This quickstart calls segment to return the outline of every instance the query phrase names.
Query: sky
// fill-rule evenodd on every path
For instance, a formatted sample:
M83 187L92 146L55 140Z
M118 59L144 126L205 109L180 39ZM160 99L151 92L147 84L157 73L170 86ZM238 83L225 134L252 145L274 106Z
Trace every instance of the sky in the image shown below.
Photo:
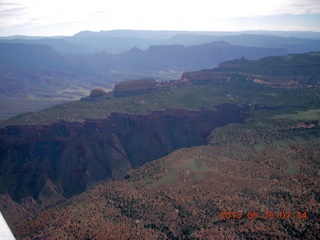
M320 32L320 0L199 0L163 0L159 1L145 0L116 0L112 1L92 0L88 1L80 0L75 1L71 0L0 0L0 36L24 35L31 36L70 36L84 30L96 31L122 29L147 30L172 30L195 31L232 31L255 30L312 31Z

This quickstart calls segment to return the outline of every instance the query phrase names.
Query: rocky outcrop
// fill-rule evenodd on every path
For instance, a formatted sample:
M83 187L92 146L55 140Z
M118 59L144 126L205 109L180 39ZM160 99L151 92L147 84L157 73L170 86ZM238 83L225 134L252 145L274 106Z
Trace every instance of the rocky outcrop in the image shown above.
M124 81L119 83L115 85L113 92L114 95L117 96L126 96L138 94L145 92L146 92L156 86L156 81L153 79L143 79L141 80L134 80Z
M92 90L90 94L90 98L91 97L95 98L105 96L107 93L101 88L96 88Z
M202 71L188 72L182 74L181 80L185 82L192 82L196 83L201 81L210 81L225 80L228 78L228 74L229 73L220 71L220 72L217 71L203 70Z
M177 149L192 146L206 144L207 138L215 127L224 125L233 122L244 122L244 112L248 110L248 106L237 106L231 107L218 106L217 111L209 110L194 111L180 110L172 110L158 111L148 115L132 115L121 113L112 113L108 119L87 121L83 123L74 123L60 122L47 126L42 125L34 126L9 126L0 130L0 193L9 196L16 202L20 202L31 197L39 204L44 204L48 205L56 203L86 190L89 185L102 180L123 178L129 169L138 167L145 163L164 156ZM50 203L45 203L46 199L50 199Z

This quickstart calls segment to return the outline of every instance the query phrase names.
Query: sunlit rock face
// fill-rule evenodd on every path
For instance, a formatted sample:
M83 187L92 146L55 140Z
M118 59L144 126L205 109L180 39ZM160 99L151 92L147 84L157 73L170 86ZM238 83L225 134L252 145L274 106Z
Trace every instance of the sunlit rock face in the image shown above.
M126 96L138 94L149 91L150 90L156 86L156 81L153 79L142 79L140 80L134 80L124 81L117 84L116 84L114 88L113 93L116 96Z

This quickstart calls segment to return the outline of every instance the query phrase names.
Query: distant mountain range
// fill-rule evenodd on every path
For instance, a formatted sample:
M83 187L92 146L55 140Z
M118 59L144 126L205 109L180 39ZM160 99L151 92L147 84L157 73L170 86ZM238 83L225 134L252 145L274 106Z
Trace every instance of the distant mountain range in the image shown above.
M250 59L258 59L265 56L272 55L285 55L287 51L281 48L267 48L236 46L223 41L219 41L200 45L195 45L186 47L182 45L168 45L150 46L146 52L135 47L128 51L117 54L96 53L92 54L69 54L59 52L47 45L39 44L7 43L0 43L0 69L1 83L2 87L0 93L0 97L25 97L32 96L38 98L71 98L72 94L79 96L84 95L79 89L91 89L95 86L101 86L108 89L112 89L114 84L122 80L135 79L147 77L152 77L160 80L175 79L179 78L182 72L215 67L222 61L243 57Z
M98 32L86 31L80 32L70 37L34 37L20 36L4 37L0 38L0 42L13 43L40 44L45 44L52 47L59 52L72 53L93 53L97 52L116 53L127 51L134 47L137 47L142 50L146 50L152 45L164 45L181 44L186 46L195 45L217 41L226 41L232 44L253 47L271 47L286 48L289 53L300 53L320 50L320 33L314 32L296 32L290 31L286 32L278 31L254 31L232 32L200 32L178 31L152 31L130 30L114 30L112 31L102 31Z

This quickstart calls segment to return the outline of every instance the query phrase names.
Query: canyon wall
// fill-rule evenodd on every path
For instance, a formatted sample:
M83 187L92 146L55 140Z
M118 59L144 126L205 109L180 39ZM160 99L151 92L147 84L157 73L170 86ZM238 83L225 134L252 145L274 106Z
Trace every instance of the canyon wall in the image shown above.
M207 138L214 128L233 122L243 122L250 107L246 106L217 105L217 110L203 110L199 111L173 110L156 111L148 115L132 115L121 113L113 113L107 119L99 120L88 120L82 123L57 122L51 125L20 126L8 126L0 130L0 194L8 196L15 202L20 203L29 198L41 205L45 200L47 205L54 204L81 192L85 191L87 187L99 181L111 179L122 179L129 169L136 168L148 162L164 156L177 149L198 145L207 144Z

